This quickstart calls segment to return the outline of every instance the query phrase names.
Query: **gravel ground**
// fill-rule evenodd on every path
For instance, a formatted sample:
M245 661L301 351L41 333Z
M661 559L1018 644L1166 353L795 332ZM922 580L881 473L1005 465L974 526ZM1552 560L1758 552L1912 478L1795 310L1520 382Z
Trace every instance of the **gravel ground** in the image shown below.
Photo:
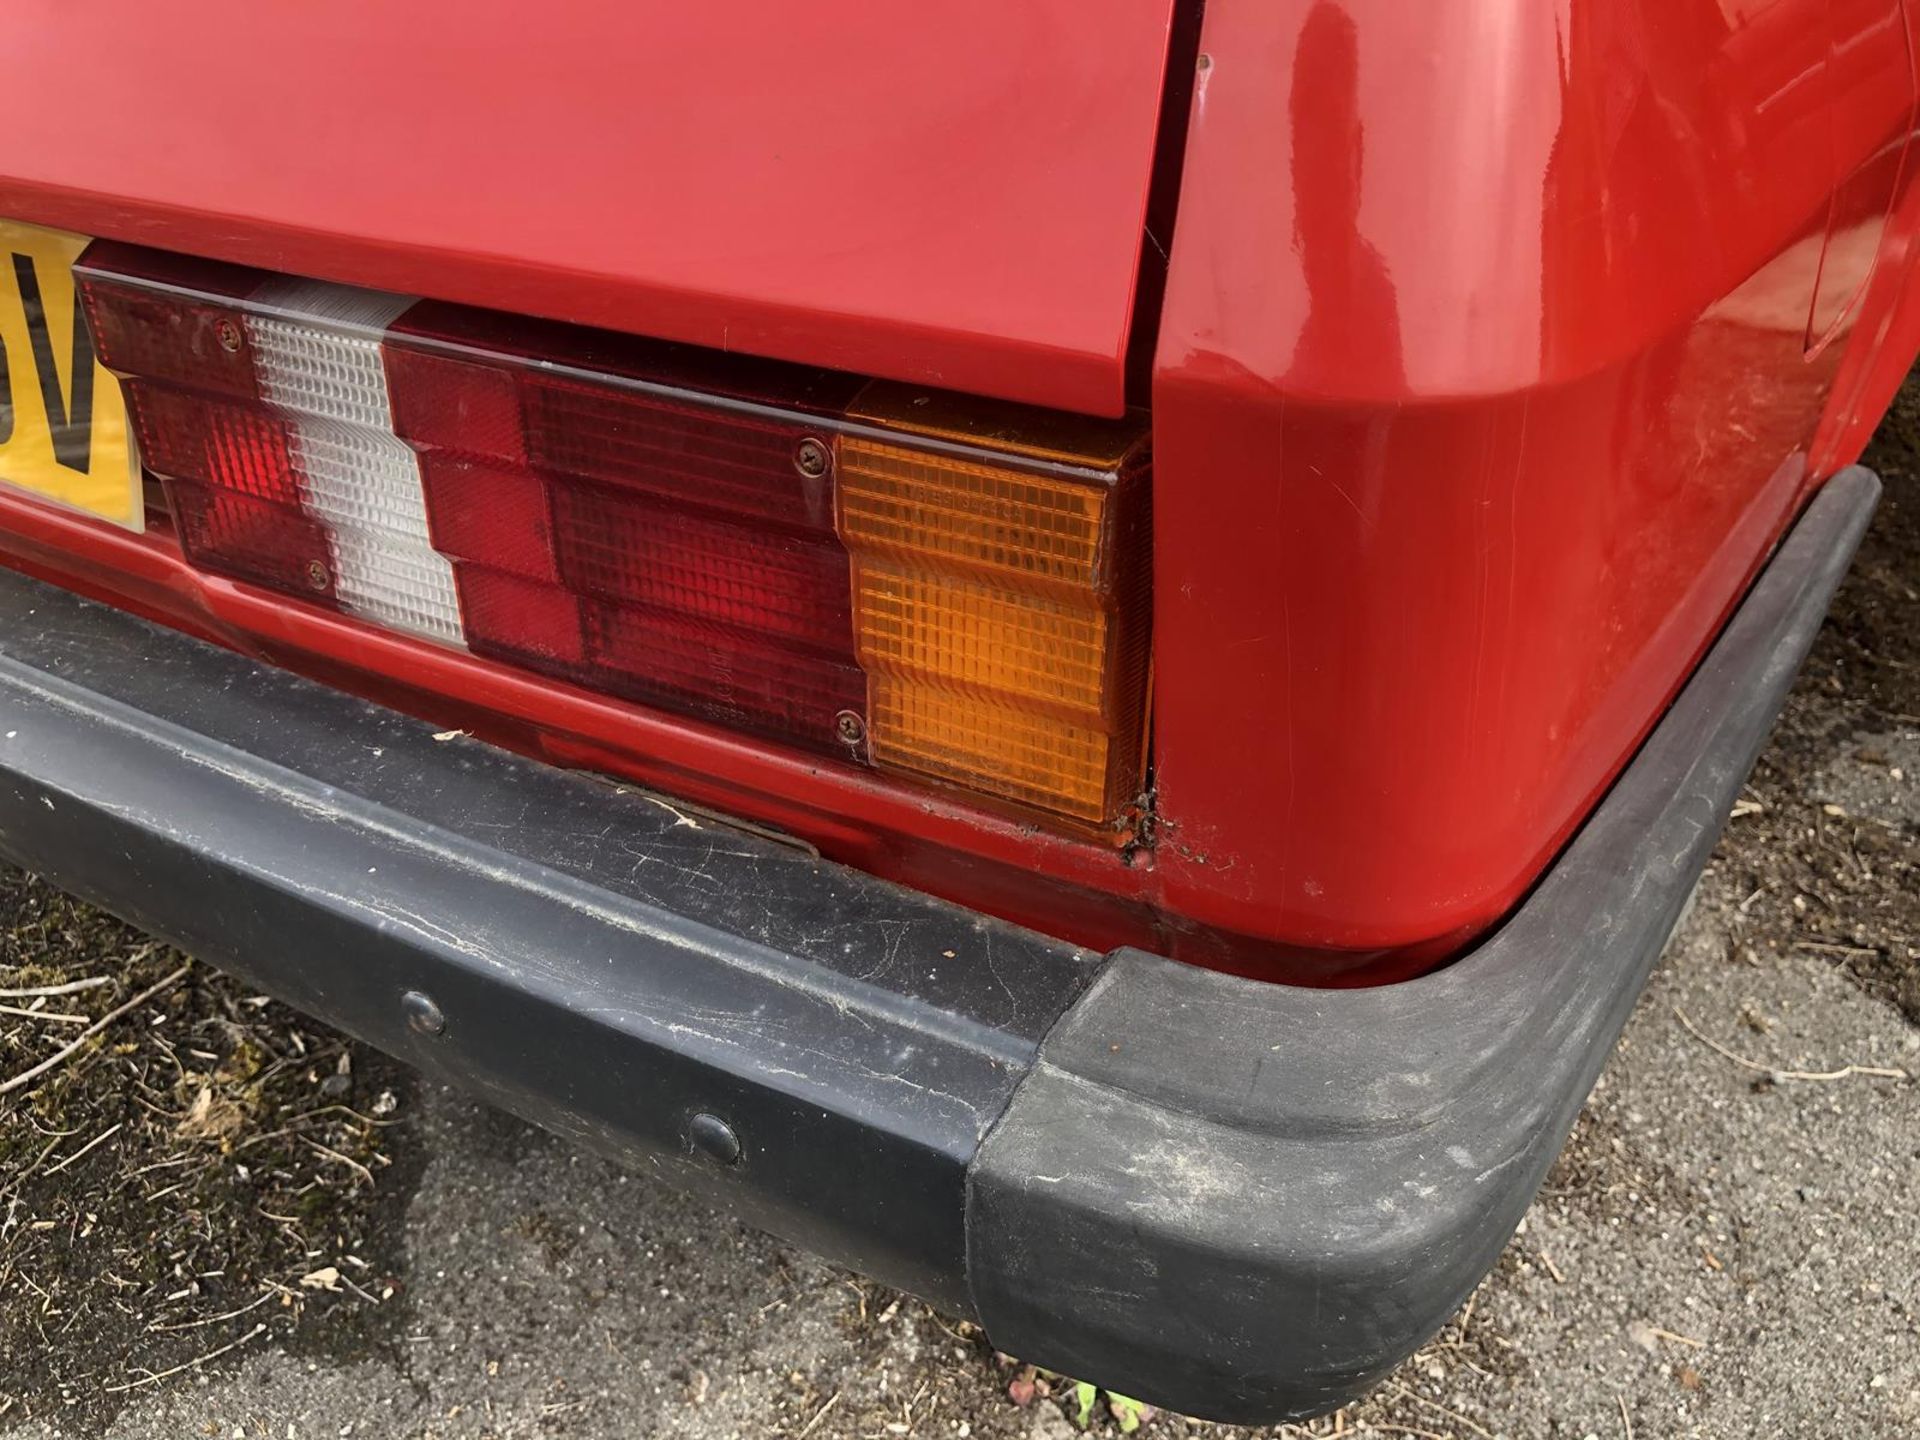
M205 970L189 970L36 1089L0 1097L0 1437L610 1437L667 1433L714 1440L1073 1436L1058 1384L995 1355L976 1332L405 1072ZM1450 1327L1361 1406L1288 1434L1453 1437L1914 1436L1920 1424L1920 1085L1883 1072L1920 1071L1920 384L1911 386L1868 457L1890 482L1887 503L1707 878L1549 1182L1494 1273ZM24 876L0 883L0 989L110 975L112 986L57 997L66 1010L96 1016L175 972L181 960ZM43 1059L73 1023L13 1016L0 1026L0 1075ZM1243 1434L1158 1416L1147 1433ZM1091 1423L1111 1433L1119 1418L1102 1404Z

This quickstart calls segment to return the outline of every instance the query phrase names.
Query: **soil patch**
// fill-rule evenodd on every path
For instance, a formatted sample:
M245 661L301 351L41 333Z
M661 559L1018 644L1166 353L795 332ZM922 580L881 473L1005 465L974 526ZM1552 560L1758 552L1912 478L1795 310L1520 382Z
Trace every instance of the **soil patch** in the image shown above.
M408 1133L414 1083L409 1071L20 872L0 869L0 1006L0 1155L0 1416L57 1418L91 1431L169 1372L267 1344L349 1354L389 1345L400 1322L399 1223L419 1163Z

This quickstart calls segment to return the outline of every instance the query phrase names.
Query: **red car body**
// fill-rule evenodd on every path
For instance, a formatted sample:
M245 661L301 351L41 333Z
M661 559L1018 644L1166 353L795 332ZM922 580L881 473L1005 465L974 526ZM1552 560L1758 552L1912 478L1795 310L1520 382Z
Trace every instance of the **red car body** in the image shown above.
M1898 0L1823 5L1590 1L1556 6L1505 4L1210 6L1156 378L1157 773L1170 837L1158 860L1163 902L1218 926L1346 953L1420 946L1472 934L1511 906L1632 751L1814 484L1856 454L1914 353L1908 251L1917 213L1905 153L1915 103L1910 35ZM1232 698L1183 705L1227 674Z
M1879 482L1852 463L1920 348L1912 0L1004 0L735 5L13 0L0 20L0 237L55 258L70 327L26 254L0 275L0 447L20 413L112 460L117 510L61 510L0 465L0 853L351 1034L980 1324L996 1348L1176 1410L1258 1424L1330 1411L1383 1377L1472 1292L1523 1216L1673 929L1873 510ZM146 470L71 419L94 363L122 381Z
M1632 753L1814 485L1854 457L1920 339L1912 275L1914 43L1901 0L1457 0L1409 7L1348 0L1126 0L1091 14L1069 0L896 9L554 4L470 4L459 17L356 0L323 8L32 4L10 17L0 132L33 138L0 161L0 214L188 253L1109 416L1149 403L1154 423L1154 840L1127 853L686 723L545 686L497 666L282 605L182 565L176 551L8 498L2 541L14 562L558 760L594 765L793 830L837 858L1096 946L1129 941L1273 979L1376 980L1431 964L1508 911Z

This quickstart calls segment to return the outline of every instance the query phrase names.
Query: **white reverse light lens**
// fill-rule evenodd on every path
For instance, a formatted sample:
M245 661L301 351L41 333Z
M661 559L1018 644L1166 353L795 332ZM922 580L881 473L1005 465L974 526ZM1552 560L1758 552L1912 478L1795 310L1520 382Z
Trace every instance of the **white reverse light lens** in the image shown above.
M262 398L282 414L289 424L293 458L306 481L304 505L330 529L336 595L343 610L459 646L464 640L452 567L430 544L418 461L411 447L395 437L380 344L381 332L412 303L411 299L309 281L285 281L268 286L253 297L264 310L246 318Z

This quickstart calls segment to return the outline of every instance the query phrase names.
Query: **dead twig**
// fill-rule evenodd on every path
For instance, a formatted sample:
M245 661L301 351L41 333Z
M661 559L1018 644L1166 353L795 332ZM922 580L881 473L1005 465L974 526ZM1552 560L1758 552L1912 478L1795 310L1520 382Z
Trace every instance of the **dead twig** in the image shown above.
M305 1136L296 1136L304 1143L323 1155L349 1167L371 1187L376 1185L376 1178L368 1167L355 1159Z
M1625 1440L1634 1440L1634 1431L1623 1394L1616 1393L1616 1396L1625 1430Z
M73 1023L86 1024L90 1022L90 1016L54 1011L40 1011L0 1003L0 1013L41 1020L48 1020L63 1023Z
M1819 1072L1780 1069L1737 1054L1703 1033L1676 1004L1672 1009L1682 1026L1695 1038L1726 1059L1751 1071L1767 1075L1775 1081L1833 1081L1855 1076L1907 1080L1912 1080L1913 1076L1906 1069L1849 1064L1833 1070Z
M1705 1341L1678 1333L1656 1326L1648 1325L1645 1332L1648 1336L1697 1349L1703 1349L1707 1346Z
M814 1429L839 1400L841 1392L836 1391L827 1401L823 1403L806 1424L798 1433L794 1440L804 1440Z
M18 1192L37 1171L39 1167L66 1136L75 1132L67 1132L54 1136L27 1167L0 1189L0 1198L5 1198Z
M217 1315L191 1321L172 1324L153 1323L148 1326L149 1331L157 1333L172 1333L215 1324L241 1316L276 1297L276 1291L268 1288L257 1298L245 1306Z
M1419 1404L1424 1405L1451 1420L1466 1427L1487 1440L1493 1440L1492 1433L1467 1417L1424 1397L1402 1385L1391 1383L1389 1387L1405 1397Z
M259 1323L245 1335L224 1346L164 1371L149 1374L139 1380L102 1387L105 1393L121 1393L158 1383L174 1375L197 1368L211 1360L216 1359L249 1342L268 1329L266 1323Z
M111 977L92 977L84 979L55 985L0 988L0 998L23 998L44 996L48 997L65 995L106 986L112 983Z
M317 1107L285 1117L286 1127L276 1133L283 1134L302 1121L331 1113L343 1114L358 1122L372 1127L385 1128L402 1123L396 1119L379 1119L366 1115L347 1106L335 1103Z
M81 1049L87 1042L117 1020L175 984L189 973L192 967L190 962L180 966L156 984L143 991L97 1020L65 1047L38 1064L0 1083L0 1094L5 1094L22 1087L64 1062Z
M110 1127L78 1150L63 1158L46 1172L49 1177L58 1173L84 1156L121 1130L124 1122L119 1122Z

